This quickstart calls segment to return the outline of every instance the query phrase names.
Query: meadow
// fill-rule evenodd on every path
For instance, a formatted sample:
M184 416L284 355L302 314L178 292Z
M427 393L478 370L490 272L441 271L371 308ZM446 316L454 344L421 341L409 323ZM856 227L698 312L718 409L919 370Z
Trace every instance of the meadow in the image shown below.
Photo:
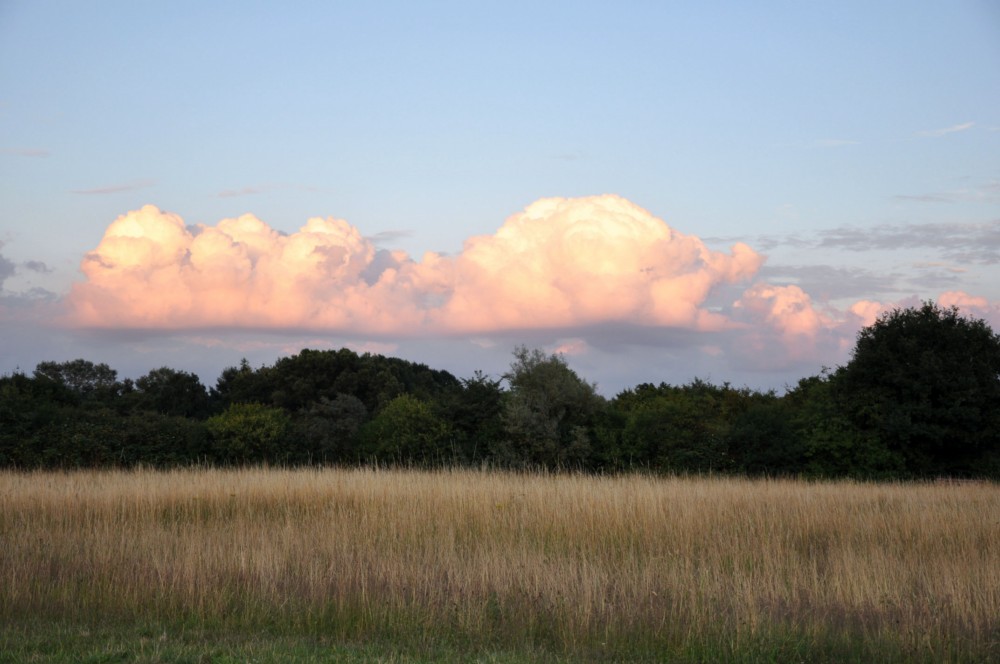
M246 468L151 471L0 472L0 661L581 661L881 661L976 662L1000 660L1000 486L988 483L867 483L630 475L596 476L463 470L301 469Z

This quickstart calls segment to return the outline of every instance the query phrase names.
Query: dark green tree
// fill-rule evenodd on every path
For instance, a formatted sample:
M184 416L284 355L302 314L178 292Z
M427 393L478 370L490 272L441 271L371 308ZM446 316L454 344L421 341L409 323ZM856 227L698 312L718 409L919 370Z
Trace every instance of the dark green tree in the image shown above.
M448 444L450 440L446 424L435 415L428 404L409 394L403 394L390 401L379 414L363 426L359 434L363 448L371 459L388 462L421 465L442 464L448 462L453 453Z
M0 377L0 466L34 467L41 465L40 450L42 443L38 436L39 431L56 421L78 401L79 397L63 384L47 378L32 378L20 372L9 376Z
M504 437L504 424L502 419L504 394L500 379L492 378L477 370L473 377L461 380L462 389L443 391L433 403L436 414L448 423L457 453L454 462L474 464L486 459L489 451Z
M107 401L118 395L121 387L117 380L117 372L104 363L96 364L83 358L70 361L64 362L45 361L38 364L34 372L34 378L39 379L48 379L63 385L81 397Z
M581 468L590 466L594 429L598 415L606 405L593 384L584 381L569 367L562 356L520 346L514 350L515 360L504 377L510 388L505 401L502 417L506 436L491 451L493 460L502 465Z
M806 464L805 448L801 437L797 435L793 427L787 402L772 396L758 399L744 411L735 415L729 425L728 442L733 469L751 475L783 476L802 474Z
M368 417L367 409L357 397L347 394L339 394L332 399L323 396L299 412L294 418L292 437L301 444L306 456L300 461L327 462L350 461L356 460L357 433Z
M152 371L135 381L136 397L139 408L163 414L197 419L207 417L210 405L207 390L195 374L164 367Z
M791 429L792 437L789 443L798 451L801 461L800 473L814 477L850 477L863 480L882 480L900 477L906 467L903 458L898 452L892 452L874 431L860 429L850 418L835 397L833 376L827 369L821 375L804 378L782 398L781 406L787 417L785 425Z
M400 394L407 393L425 400L432 400L445 391L461 389L459 381L448 372L431 369L424 365L400 359L368 354L360 355L345 348L335 351L302 350L299 354L279 359L274 365L252 369L244 360L239 367L231 367L223 371L213 392L214 399L222 407L235 403L252 402L267 404L283 408L290 413L297 413L323 397L333 400L340 394L348 394L360 399L369 413L375 413Z
M899 309L887 313L859 333L852 359L833 376L835 394L852 423L865 434L872 435L891 452L902 456L908 473L916 476L981 474L981 462L996 455L1000 438L1000 338L985 321L961 316L956 308L941 308L929 301L919 307Z
M284 463L293 451L286 448L289 417L282 409L255 403L232 404L222 413L208 419L205 425L211 437L215 455L221 462L242 464L251 463Z
M624 391L615 398L612 406L624 415L619 454L633 465L672 472L719 472L732 469L734 461L730 453L730 434L733 421L744 413L753 401L768 398L746 389L736 389L727 385L717 386L697 379L684 386L642 384L633 389Z

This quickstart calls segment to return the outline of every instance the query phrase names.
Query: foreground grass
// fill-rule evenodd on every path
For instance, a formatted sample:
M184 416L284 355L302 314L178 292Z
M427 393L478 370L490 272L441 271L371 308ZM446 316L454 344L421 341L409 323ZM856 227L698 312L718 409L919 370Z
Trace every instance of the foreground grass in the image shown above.
M682 478L550 476L461 471L291 470L244 469L153 472L0 473L0 661L493 661L598 659L720 661L986 661L1000 659L1000 490L995 484L885 485Z

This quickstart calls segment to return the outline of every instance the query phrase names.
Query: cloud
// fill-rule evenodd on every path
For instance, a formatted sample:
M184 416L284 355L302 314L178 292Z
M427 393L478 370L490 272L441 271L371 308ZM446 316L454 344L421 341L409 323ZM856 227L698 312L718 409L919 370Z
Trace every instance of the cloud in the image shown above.
M465 331L546 327L553 328L614 322L706 330L724 328L728 321L701 306L712 289L718 285L748 280L759 270L764 258L740 242L728 254L709 250L698 237L683 235L641 208L615 195L576 199L544 198L508 219L495 235L470 238L455 261L436 260L440 283L452 285L439 314L448 327Z
M154 180L145 179L132 182L112 185L88 189L71 190L71 193L83 195L103 195L137 190L153 186Z
M894 225L881 225L866 229L851 227L843 227L821 232L817 247L842 249L853 251L890 250L912 248L932 248L940 250L943 256L958 262L992 264L1000 262L1000 219L984 223L937 223Z
M413 233L409 230L389 230L387 231L382 231L366 237L374 244L379 245L389 242L392 242L401 239L411 237Z
M946 194L924 194L922 195L895 195L894 198L900 200L933 203L951 203L955 200Z
M733 318L744 325L741 330L726 333L720 341L733 367L747 369L756 372L815 372L819 366L832 364L845 358L854 336L860 326L858 318L829 307L818 307L806 291L795 285L777 286L760 282L745 291L733 305Z
M40 287L32 287L25 290L7 290L4 286L7 279L18 273L19 266L0 253L0 323L3 323L5 338L9 332L8 326L15 321L29 321L34 324L41 320L50 320L58 315L54 312L60 298L57 294ZM19 265L37 271L51 271L43 263L36 261L28 261ZM0 250L5 244L0 241Z
M813 339L822 328L829 326L829 321L814 308L810 296L796 285L776 286L765 283L758 283L746 291L738 301L734 303L734 307L749 313L748 319L755 321L762 321L778 331L787 340Z
M50 151L42 148L4 148L0 150L0 154L32 158L45 158L51 155Z
M938 306L945 308L956 307L963 316L986 320L994 328L1000 326L1000 302L990 302L987 298L970 294L960 290L941 292L935 301ZM855 303L850 309L850 313L856 316L864 327L875 322L880 315L901 308L921 306L921 299L915 296L911 296L895 302L883 302L864 300Z
M186 337L203 349L222 335L270 333L269 348L290 353L303 338L318 347L333 337L378 351L449 338L493 353L525 342L589 361L647 347L678 367L717 367L724 361L735 371L811 371L846 358L858 330L888 308L920 304L916 297L896 299L898 274L880 275L866 269L823 266L763 266L764 257L740 242L727 251L711 250L697 237L680 233L647 211L616 195L541 199L509 218L492 234L469 238L454 257L431 252L416 261L404 252L380 248L347 221L333 217L309 219L296 233L280 233L250 214L209 225L188 226L180 216L149 205L121 216L109 225L99 245L81 261L84 278L67 296L65 323L100 334ZM823 242L858 251L885 245L922 246L933 243L954 254L983 249L1000 229L991 225L930 225L839 230L823 235ZM999 320L998 306L957 290L946 265L925 264L928 279L945 288L940 301ZM874 291L896 300L894 305L861 297ZM941 238L939 226L956 231Z
M0 254L0 290L2 290L4 281L15 274L16 269L15 264ZM3 244L0 244L0 248L2 248Z
M873 292L884 292L896 290L895 282L903 275L897 274L879 274L867 269L852 267L845 268L826 265L766 265L759 271L759 277L769 282L787 283L791 281L814 298L823 301L862 297Z
M488 334L505 330L550 329L616 323L707 331L725 329L731 321L703 305L710 292L719 285L748 281L758 270L764 258L742 243L734 245L729 253L709 250L700 239L677 232L645 210L619 197L610 195L575 199L542 199L507 220L495 234L470 238L455 258L429 252L417 263L403 252L380 250L345 220L312 218L296 233L281 235L251 214L190 230L179 216L148 206L121 216L109 226L99 246L84 258L81 267L87 281L75 285L68 299L73 325L98 328L181 329L218 327L327 330L336 332L408 336L432 334Z
M926 203L983 203L990 204L1000 201L1000 180L990 180L990 181L969 187L943 192L936 192L913 195L897 195L893 197L898 200L911 201Z
M975 126L975 123L970 121L943 128L931 130L918 131L916 135L923 137L940 137L968 130Z
M230 189L224 190L218 193L217 196L222 198L246 196L260 194L275 189L275 185L256 185L252 186L248 186L238 189Z
M943 307L957 307L964 315L986 320L996 330L1000 325L1000 302L991 302L985 297L972 295L961 291L950 291L941 294L936 302Z
M30 260L23 263L24 267L31 271L41 273L52 273L53 269L41 261Z
M570 338L568 339L558 339L554 345L546 349L548 352L567 356L574 356L587 354L591 349L585 340L578 338Z

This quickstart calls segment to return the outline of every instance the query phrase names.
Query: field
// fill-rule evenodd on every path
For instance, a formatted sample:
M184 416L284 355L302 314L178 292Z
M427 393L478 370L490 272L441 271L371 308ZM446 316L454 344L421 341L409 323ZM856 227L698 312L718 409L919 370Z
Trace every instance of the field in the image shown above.
M1000 486L983 483L876 484L634 476L535 475L472 471L195 469L161 472L0 473L0 661L515 661L612 660L699 661L1000 661Z

